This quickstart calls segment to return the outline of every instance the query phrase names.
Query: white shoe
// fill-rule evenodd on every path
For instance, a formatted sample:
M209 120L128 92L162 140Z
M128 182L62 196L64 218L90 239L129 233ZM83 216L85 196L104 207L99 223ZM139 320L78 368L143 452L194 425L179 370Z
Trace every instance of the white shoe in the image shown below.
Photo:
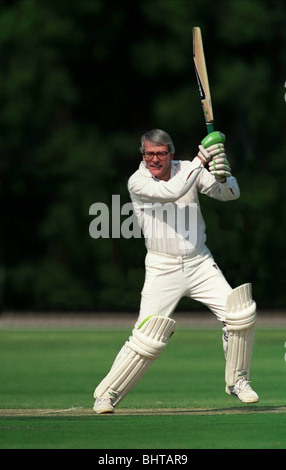
M110 413L114 413L114 407L113 407L111 399L107 397L99 397L101 398L96 398L93 408L94 411L98 414Z
M257 403L259 400L259 398L255 391L250 386L248 381L244 378L242 378L235 383L235 385L230 387L226 385L225 392L231 395L232 395L236 396L241 402L246 403Z

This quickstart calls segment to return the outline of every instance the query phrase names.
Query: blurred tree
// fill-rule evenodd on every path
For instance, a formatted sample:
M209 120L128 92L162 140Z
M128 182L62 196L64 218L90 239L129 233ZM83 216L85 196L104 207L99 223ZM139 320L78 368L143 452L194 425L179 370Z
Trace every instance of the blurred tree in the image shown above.
M144 239L105 238L94 239L89 236L90 206L97 201L106 203L111 208L112 194L120 194L122 204L129 201L126 180L139 165L139 140L142 133L153 127L163 128L173 136L178 159L193 158L205 131L192 62L192 27L198 25L202 28L215 113L215 125L227 134L226 146L233 169L241 188L241 200L223 205L202 197L202 208L207 224L208 244L232 285L252 281L256 300L263 306L285 306L286 300L283 286L285 214L284 156L285 152L285 81L286 11L285 2L277 0L256 1L164 0L125 2L97 0L74 1L0 1L0 79L1 199L4 206L1 219L1 260L0 279L3 308L126 310L138 309L144 274ZM189 302L185 308L194 308Z

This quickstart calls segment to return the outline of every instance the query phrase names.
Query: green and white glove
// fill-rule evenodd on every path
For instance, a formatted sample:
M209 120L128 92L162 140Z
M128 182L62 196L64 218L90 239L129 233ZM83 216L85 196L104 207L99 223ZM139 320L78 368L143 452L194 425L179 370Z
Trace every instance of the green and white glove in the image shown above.
M211 174L215 176L216 180L220 182L224 182L225 181L227 177L231 176L231 168L229 163L226 157L224 146L223 144L219 144L220 150L219 154L213 157L211 161L209 163L209 170Z
M204 164L209 163L210 165L211 160L217 157L221 154L222 150L220 149L224 148L223 144L215 144L211 146L210 145L207 149L200 145L199 146L199 151L197 156L199 157Z

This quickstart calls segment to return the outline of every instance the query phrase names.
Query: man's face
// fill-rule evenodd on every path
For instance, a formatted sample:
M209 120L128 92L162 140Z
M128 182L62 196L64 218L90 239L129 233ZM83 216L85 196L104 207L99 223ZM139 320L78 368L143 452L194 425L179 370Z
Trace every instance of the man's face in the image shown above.
M146 167L148 168L152 175L159 179L167 181L170 179L171 161L173 160L174 154L169 153L168 145L160 145L162 146L155 145L148 141L146 141L144 146L145 152L143 155L143 159L146 163Z

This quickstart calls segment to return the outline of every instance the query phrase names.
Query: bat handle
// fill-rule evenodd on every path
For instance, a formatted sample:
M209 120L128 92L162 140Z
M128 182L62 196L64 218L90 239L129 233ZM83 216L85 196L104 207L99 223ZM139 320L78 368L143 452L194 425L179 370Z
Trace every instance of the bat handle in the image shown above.
M201 143L205 149L213 145L220 143L225 143L226 137L224 134L218 131L211 131L201 142Z
M215 129L214 128L214 123L212 122L206 122L206 125L208 134L212 133L212 131L213 133Z

